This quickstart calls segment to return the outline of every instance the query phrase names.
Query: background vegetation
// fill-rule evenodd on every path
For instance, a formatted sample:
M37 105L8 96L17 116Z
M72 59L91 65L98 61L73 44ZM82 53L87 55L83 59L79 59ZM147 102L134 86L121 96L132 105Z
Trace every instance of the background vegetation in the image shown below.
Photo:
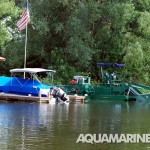
M40 67L54 69L57 71L56 78L58 82L64 84L68 83L73 75L84 74L91 72L92 80L99 80L99 69L97 66L97 62L110 62L125 63L125 67L123 72L126 80L130 80L135 83L139 83L150 85L150 77L149 79L150 70L150 0L37 0L29 0L31 23L28 27L28 37L27 60L27 67ZM6 57L6 62L1 64L1 73L9 74L9 69L23 67L24 59L24 45L25 31L20 33L16 28L16 22L18 21L24 5L24 1L18 0L0 0L0 23L6 16L11 16L11 19L0 25L0 49L1 56Z

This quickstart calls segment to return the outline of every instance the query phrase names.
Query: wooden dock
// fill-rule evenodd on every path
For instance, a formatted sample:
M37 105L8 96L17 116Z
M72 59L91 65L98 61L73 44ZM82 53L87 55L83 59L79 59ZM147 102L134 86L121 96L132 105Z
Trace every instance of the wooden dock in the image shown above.
M13 100L24 101L31 102L35 102L44 103L42 102L46 103L44 102L49 103L50 103L50 101L52 97L51 97L49 93L48 97L41 97L41 94L38 95L40 96L31 96L30 94L27 96L15 94L1 93L0 94L0 99L3 100Z
M73 95L68 95L71 102L79 102L84 103L85 99L85 96Z
M29 94L28 96L15 94L4 93L0 93L0 100L17 101L15 100L20 101L33 102L46 103L50 103L52 99L52 95L51 97L50 93L48 93L48 97L41 97L41 96L40 92L38 96L32 96ZM85 96L72 95L68 95L70 100L70 102L79 102L84 103L85 99Z

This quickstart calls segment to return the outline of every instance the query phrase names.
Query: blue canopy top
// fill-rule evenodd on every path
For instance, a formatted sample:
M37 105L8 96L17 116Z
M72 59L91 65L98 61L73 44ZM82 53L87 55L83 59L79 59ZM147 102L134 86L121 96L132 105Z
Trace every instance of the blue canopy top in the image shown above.
M101 67L102 66L113 66L122 67L126 65L124 64L112 63L97 63L97 65Z

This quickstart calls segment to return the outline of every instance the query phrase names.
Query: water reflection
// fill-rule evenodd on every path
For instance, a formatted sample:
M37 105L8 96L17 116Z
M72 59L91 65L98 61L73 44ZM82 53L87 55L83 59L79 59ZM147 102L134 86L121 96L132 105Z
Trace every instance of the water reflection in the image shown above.
M150 133L150 129L149 128L150 124L149 120L150 108L150 103L122 102L100 102L102 103L88 104L67 104L69 105L61 104L41 104L33 103L29 104L25 103L0 103L0 149L16 149L20 150L29 149L47 149L64 150L85 149L89 150L96 149L132 149L136 148L141 149L147 148L141 144L101 144L89 145L91 144L77 144L75 143L80 133L87 134L87 133L96 134L101 134L105 133L109 134L118 133L130 133L137 134Z

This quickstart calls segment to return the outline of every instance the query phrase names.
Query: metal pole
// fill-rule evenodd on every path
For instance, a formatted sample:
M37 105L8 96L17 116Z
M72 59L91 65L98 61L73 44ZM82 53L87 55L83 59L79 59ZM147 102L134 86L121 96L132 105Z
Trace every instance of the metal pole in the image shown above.
M25 43L25 48L24 61L24 68L26 68L26 57L27 51L26 53L27 49L27 23L26 25L26 30ZM25 78L25 71L24 73L24 80Z
M24 61L24 68L26 68L26 59L27 51L26 53L27 49L27 28L28 30L27 25L27 21L26 24L26 29L25 42L25 48ZM26 1L27 3L27 7L26 5L27 8L26 9L28 9L28 0ZM25 71L24 73L24 80L25 78ZM29 10L27 10L27 11L28 11Z
M101 77L103 80L103 69L101 65Z

